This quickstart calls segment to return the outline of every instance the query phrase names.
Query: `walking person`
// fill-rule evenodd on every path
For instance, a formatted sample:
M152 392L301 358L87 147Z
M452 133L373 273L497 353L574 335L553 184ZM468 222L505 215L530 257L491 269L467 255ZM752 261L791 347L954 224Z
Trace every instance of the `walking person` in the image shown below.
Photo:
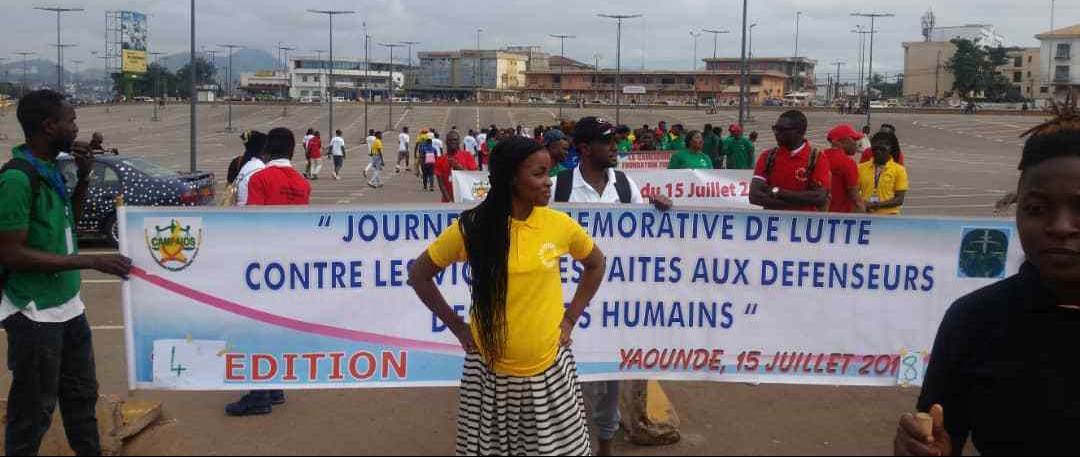
M369 173L374 169L373 152L373 147L375 140L375 132L373 128L368 131L368 135L365 139L365 143L369 159L369 162L365 168L364 173L364 177L368 179Z
M420 145L420 154L422 162L422 185L425 191L435 192L435 166L439 156L438 151L433 143L433 139L424 139Z
M399 135L398 148L398 155L395 174L400 174L402 167L402 162L404 162L406 171L409 171L410 159L410 149L411 139L409 135L409 129L407 126L402 128Z
M312 164L308 146L311 140L311 139L315 137L315 129L309 128L303 138L302 147L304 151L306 163L303 175L308 178L311 174L312 168Z
M310 158L311 168L310 174L306 177L313 180L318 180L322 169L322 145L321 132L316 131L312 139L308 143L307 151Z
M515 137L502 140L492 155L491 188L485 200L474 209L465 212L412 265L409 282L425 305L453 331L467 353L460 388L456 454L461 455L591 455L591 445L585 409L571 344L573 331L602 283L606 264L604 254L580 225L564 213L547 208L553 187L548 175L551 159L543 147L527 139ZM436 285L435 277L452 264L467 261L472 272L470 325L454 312ZM564 306L559 259L568 254L583 264L581 279L569 307Z
M345 142L342 135L342 131L340 129L335 132L335 136L330 143L330 153L333 160L333 176L334 180L340 180L340 173L343 166L346 155L346 149Z
M372 172L372 177L368 184L371 188L379 188L383 187L383 183L381 177L382 172L385 166L384 154L383 153L384 148L382 139L383 135L383 132L375 132L371 148Z
M99 396L92 334L81 293L80 270L92 270L126 279L131 269L131 260L121 255L83 255L79 253L75 229L83 216L91 181L94 160L88 144L75 142L79 132L75 110L58 92L43 90L28 93L20 99L16 109L18 121L25 135L25 143L12 149L12 159L0 169L0 316L7 339L7 366L11 374L5 425L5 455L37 455L44 437L51 426L54 412L59 403L68 442L76 455L102 455L96 411ZM70 193L59 170L56 159L61 152L69 152L76 158L76 180Z
M245 157L247 159L238 173L238 177L234 186L236 193L236 206L246 206L248 202L250 180L257 173L265 168L266 164L269 160L266 151L267 135L257 131L252 131L247 134L246 150Z

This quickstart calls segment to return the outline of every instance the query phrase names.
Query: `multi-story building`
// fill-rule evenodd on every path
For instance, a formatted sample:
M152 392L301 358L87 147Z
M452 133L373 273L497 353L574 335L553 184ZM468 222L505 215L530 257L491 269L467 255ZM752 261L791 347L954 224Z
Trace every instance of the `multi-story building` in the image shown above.
M935 27L931 33L931 41L938 42L949 42L955 39L966 39L971 41L978 45L990 48L1004 47L1005 43L1005 38L997 32L993 25L983 24L970 24L961 26Z
M803 57L795 58L791 57L771 58L753 57L750 61L750 70L755 73L762 72L778 72L788 76L784 86L783 93L777 96L781 97L791 92L816 93L817 87L815 78L816 60ZM733 72L737 73L741 71L742 62L741 58L733 57L732 58L704 59L706 63L706 70L718 72Z
M622 103L644 105L660 103L688 104L697 101L704 104L716 103L724 105L738 103L741 77L739 71L643 71L623 70L622 75L623 93L620 97ZM531 72L527 74L528 84L523 93L524 97L553 100L570 99L592 102L614 103L617 76L615 70L573 69L568 67L564 70L554 70ZM780 98L784 96L788 77L785 73L771 70L754 70L750 77L750 103L758 103L768 98Z
M1072 90L1080 88L1080 24L1040 34L1035 37L1041 41L1040 59L1040 69L1046 69L1042 73L1040 89L1041 98L1052 97L1062 99Z
M505 97L523 89L526 84L526 74L531 58L529 54L497 50L462 50L446 52L419 52L420 64L415 92L455 98L471 98L476 95L483 99L496 99Z
M351 100L367 98L374 100L380 100L390 95L391 78L393 82L393 95L400 93L404 87L407 67L403 65L393 65L383 62L371 62L368 69L363 59L343 58L335 58L333 64L333 84L329 83L331 63L329 59L319 59L315 57L298 57L289 60L289 96L294 99L308 99L319 100L333 88L333 96Z
M1040 62L1041 48L1009 48L1007 52L1008 62L998 68L998 73L1004 76L1020 90L1021 95L1028 99L1035 99L1040 97L1040 88L1042 84L1042 74Z
M948 97L953 91L955 78L951 71L946 69L947 62L952 59L957 50L956 45L948 41L931 41L927 42L903 42L904 52L904 78L903 91L905 99L915 102L928 103L935 103Z

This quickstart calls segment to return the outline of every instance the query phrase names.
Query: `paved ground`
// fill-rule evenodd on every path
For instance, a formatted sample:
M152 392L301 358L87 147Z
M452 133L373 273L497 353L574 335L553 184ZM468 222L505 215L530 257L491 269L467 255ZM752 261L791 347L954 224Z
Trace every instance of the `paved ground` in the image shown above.
M234 394L133 392L134 397L164 400L168 422L130 443L129 454L289 455L294 454L446 454L453 451L456 392L451 389L297 392L273 416L247 419L225 419L221 408ZM670 448L646 449L624 445L617 451L630 455L889 454L896 416L913 405L917 392L909 390L670 383L665 385L684 422L684 442ZM874 120L897 125L913 183L906 208L908 214L955 216L991 216L993 201L1015 187L1021 142L1018 135L1039 122L1039 117L884 114ZM141 155L180 171L188 168L188 109L183 106L170 106L156 123L151 121L152 106L133 106L79 109L81 138L100 130L109 144L130 155ZM456 125L461 130L494 124L501 126L552 124L558 112L551 108L395 107L392 117L385 106L368 108L371 128L429 126L445 131ZM83 290L94 330L102 392L125 393L126 387L118 281L88 272ZM435 194L421 192L413 176L389 174L385 189L371 191L359 175L365 162L357 146L340 182L323 179L315 183L313 200L316 205L437 202ZM200 169L216 172L222 180L227 162L242 150L238 133L224 133L227 109L217 106L200 108ZM232 123L237 129L287 126L302 134L309 126L328 132L326 109L316 106L290 106L287 117L280 106L236 106ZM622 122L635 126L664 120L697 128L706 123L728 125L737 116L734 111L711 115L685 110L623 110ZM364 108L353 105L337 107L335 126L344 130L347 143L355 146L364 136ZM821 145L826 131L838 121L860 125L862 117L812 112L810 139ZM19 135L13 112L0 119L0 148L10 149ZM779 113L759 111L751 127L762 132L762 144L769 145L769 127ZM615 115L612 109L570 110L566 116ZM10 380L7 372L0 372L0 389L6 390ZM396 135L387 135L387 151L396 151ZM90 245L92 252L106 250Z

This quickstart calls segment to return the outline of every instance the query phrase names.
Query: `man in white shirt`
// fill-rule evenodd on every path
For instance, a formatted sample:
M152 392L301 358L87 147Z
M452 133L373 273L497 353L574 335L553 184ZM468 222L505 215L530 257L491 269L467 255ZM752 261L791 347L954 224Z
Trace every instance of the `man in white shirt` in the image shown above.
M237 206L247 206L249 191L249 184L252 177L260 171L266 168L266 163L269 159L265 149L267 138L265 134L253 130L249 135L246 145L245 157L249 159L242 167L238 175L235 183L237 196L236 203Z
M442 156L445 151L445 146L444 142L440 138L440 134L432 128L432 133L433 137L432 140L432 144L436 151L437 156Z
M345 142L343 138L343 134L341 130L336 130L335 136L330 143L330 152L333 159L334 168L333 169L333 176L334 180L340 180L340 172L343 166L346 152Z
M467 136L463 140L463 144L466 150L470 152L475 158L479 152L479 144L476 137L476 133L474 130L470 129Z
M367 178L369 174L373 170L375 166L373 158L374 152L372 148L376 139L374 129L369 129L368 135L365 140L367 151L369 158L369 162L364 171L364 177Z
M309 128L302 141L305 158L307 161L307 163L304 175L309 177L311 173L311 164L312 166L310 155L308 151L308 145L310 141L314 138L314 129Z
M581 163L576 169L563 171L553 179L552 203L595 203L618 204L641 204L646 203L637 184L622 172L613 168L619 163L615 139L615 127L603 119L594 117L585 117L576 124L573 134L574 143L581 156ZM620 385L619 381L582 383L584 393L592 399L592 418L598 430L599 448L597 455L611 455L614 438L620 427L619 395ZM664 197L649 198L654 206L661 211L671 210L672 202ZM645 383L641 382L634 389L643 391Z
M396 168L396 173L400 174L402 167L402 162L404 162L406 171L408 170L410 165L410 153L409 155L411 139L409 135L409 127L403 127L399 137L398 158Z

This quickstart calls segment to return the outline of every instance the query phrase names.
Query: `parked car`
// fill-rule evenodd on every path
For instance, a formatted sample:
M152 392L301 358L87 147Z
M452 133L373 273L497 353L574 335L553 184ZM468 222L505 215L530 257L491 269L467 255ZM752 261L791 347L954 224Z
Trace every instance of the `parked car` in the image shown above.
M139 97L135 97L134 96L133 101L138 102L142 102L151 103L155 101L154 97L140 96Z
M784 106L784 104L783 100L773 99L766 99L762 104L762 106L771 107L777 107Z
M888 104L886 102L882 101L871 101L870 104L870 108L873 109L884 109L888 108Z
M142 158L113 155L95 156L91 185L83 216L76 229L82 239L103 239L115 245L119 243L119 235L116 210L116 198L123 195L125 204L135 206L212 206L215 202L215 182L213 173L181 174L153 163ZM77 168L73 158L65 156L58 161L60 169L71 191L76 182Z

